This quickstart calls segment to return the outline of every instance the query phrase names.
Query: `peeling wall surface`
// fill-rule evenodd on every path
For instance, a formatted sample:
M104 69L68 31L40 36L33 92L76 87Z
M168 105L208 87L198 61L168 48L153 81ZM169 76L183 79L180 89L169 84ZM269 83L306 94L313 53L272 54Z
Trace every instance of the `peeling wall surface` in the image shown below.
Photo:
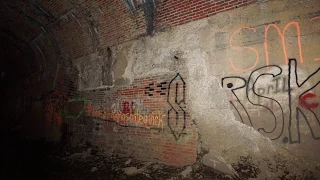
M224 12L182 25L153 32L154 27L151 22L158 19L151 13L154 9L163 8L161 2L147 1L143 4L134 4L145 9L134 14L140 18L142 11L147 14L145 31L147 35L121 43L104 43L98 31L94 32L97 24L90 25L91 33L95 40L89 43L92 49L83 54L71 55L53 71L52 82L55 90L44 97L45 101L38 95L38 104L33 103L33 120L46 119L42 123L47 128L43 130L47 139L58 141L59 137L76 147L90 143L102 149L106 155L133 156L143 160L151 160L177 166L190 165L198 160L206 164L213 163L216 170L238 176L236 172L239 168L247 172L249 177L261 179L274 179L278 178L301 179L320 178L320 51L320 0L293 1L289 0L269 1L250 1L250 5ZM63 126L67 127L67 132L60 133ZM67 49L61 51L65 57ZM42 68L47 64L41 63Z

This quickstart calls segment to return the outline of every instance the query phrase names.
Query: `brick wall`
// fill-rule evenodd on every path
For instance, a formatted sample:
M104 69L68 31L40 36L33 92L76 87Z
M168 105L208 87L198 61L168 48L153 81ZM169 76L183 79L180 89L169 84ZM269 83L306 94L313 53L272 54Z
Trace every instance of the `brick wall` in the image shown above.
M77 101L79 107L78 112L74 112L73 117L82 112L81 110L85 109L83 116L78 116L78 118L69 118L70 130L72 133L72 138L73 144L79 144L89 142L104 150L106 154L113 155L128 156L132 155L141 159L156 159L171 165L181 166L194 163L196 159L197 134L196 129L191 120L188 108L187 86L185 83L187 77L183 75L171 74L135 79L132 84L126 86L116 87L111 90L102 89L98 90L83 91ZM76 107L72 104L71 108Z
M54 37L59 43L62 53L62 57L74 58L89 54L101 47L103 48L113 46L139 37L148 34L150 24L149 20L152 19L156 29L170 27L180 25L214 15L218 13L238 8L257 2L257 0L190 0L186 1L182 0L137 1L133 1L135 6L134 10L129 10L125 2L121 0L95 1L89 1L75 2L66 0L60 1L38 1L33 3L5 1L10 12L0 11L3 16L3 25L28 41L32 40L45 30L45 32ZM143 3L155 4L155 10L151 10L148 14ZM151 11L155 12L155 17L149 17Z
M252 4L258 1L256 0L187 0L189 1L181 0L161 0L158 4L156 15L155 28L163 28L175 26L187 23L193 21L205 18L222 12L231 10Z
M10 13L6 12L4 7L0 11L1 18L0 25L1 27L6 29L12 32L13 33L18 37L23 40L28 41L33 38L37 36L41 31L41 29L39 29L32 24L28 18L16 12L15 9L10 9Z
M100 48L112 46L137 38L137 37L146 33L146 28L143 9L138 8L132 13L129 12L126 7L124 1L116 0L111 0L109 1L87 1L74 5L70 5L71 10L65 12L57 21L58 22L49 26L54 30L54 35L59 42L62 48L62 56L73 59L96 51ZM68 2L64 5L67 6Z
M64 66L58 72L56 77L52 77L50 83L46 83L36 77L31 78L27 81L21 83L28 87L22 92L14 92L22 95L20 99L22 105L16 108L18 109L22 108L24 120L22 123L26 133L35 137L45 137L46 140L64 143L69 143L76 146L80 146L88 143L96 146L107 155L129 156L133 156L140 159L149 160L153 159L171 165L181 166L191 164L196 161L197 151L197 133L196 128L191 119L188 109L189 100L188 93L187 75L185 73L179 74L172 73L141 78L136 78L130 85L124 86L118 86L111 89L98 89L87 91L77 91L77 71L69 71ZM54 81L56 81L54 88L49 91L47 88L52 86ZM13 106L20 103L12 103Z

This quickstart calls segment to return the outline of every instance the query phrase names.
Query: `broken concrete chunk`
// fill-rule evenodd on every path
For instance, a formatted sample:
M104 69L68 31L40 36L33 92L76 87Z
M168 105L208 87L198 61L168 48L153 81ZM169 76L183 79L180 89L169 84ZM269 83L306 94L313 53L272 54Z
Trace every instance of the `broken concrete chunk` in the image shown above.
M138 174L143 173L145 169L143 168L138 169L137 167L129 167L121 169L124 171L126 175L131 176Z
M192 167L190 166L188 166L185 170L180 173L183 177L187 177L192 171Z
M90 172L94 172L98 170L98 168L96 167L92 167L90 171Z
M161 166L157 164L156 163L153 167L153 169L158 170L156 169L161 169Z
M234 169L233 169L231 165L217 159L218 158L210 154L205 154L202 159L201 161L202 163L203 164L214 169L214 170L218 171L227 175L234 176L232 177L238 176Z
M132 159L128 159L125 163L125 165L131 164L130 163Z
M69 158L80 158L85 159L89 157L91 157L91 149L87 149L89 150L86 150L80 153L76 153L69 155Z

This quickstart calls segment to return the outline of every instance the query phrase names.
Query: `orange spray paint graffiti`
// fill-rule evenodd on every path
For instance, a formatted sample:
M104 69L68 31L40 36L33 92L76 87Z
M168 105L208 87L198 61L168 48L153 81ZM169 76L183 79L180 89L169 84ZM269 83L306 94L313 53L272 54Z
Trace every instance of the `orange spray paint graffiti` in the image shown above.
M276 24L271 24L265 25L264 30L264 47L266 62L266 66L268 66L270 57L269 58L268 43L268 34L272 26L275 30L276 30L281 40L282 48L284 54L284 58L285 64L288 64L288 50L287 50L285 34L288 30L289 27L295 27L296 31L297 43L299 55L299 61L302 65L304 61L301 40L301 32L299 23L295 21L293 21L286 24L282 31L281 30ZM254 69L257 65L259 60L259 53L255 48L247 46L236 46L232 43L234 39L236 34L243 30L250 30L256 33L256 29L254 28L246 27L242 27L238 29L233 33L232 34L230 38L229 43L231 49L239 51L240 50L247 49L254 52L256 56L255 60L252 66L249 67L244 69L239 68L235 67L235 66L232 60L230 58L229 61L230 65L233 70L242 72L247 71ZM316 16L318 17L311 18L310 21L311 22L315 20L320 19L320 16ZM314 58L314 61L319 61L320 59L320 58Z
M300 35L301 37L300 27L298 22L289 22L284 28L282 32L278 26L274 24L269 24L266 26L265 27L265 37L264 44L266 56L266 64L268 67L269 63L269 54L268 49L267 38L268 32L270 27L274 27L277 31L280 37L282 42L282 46L284 53L284 55L285 63L288 64L288 58L287 51L285 43L285 32L288 28L288 27L292 25L296 27L297 33L298 42L299 52L300 61L301 65L303 62L302 49L301 44L301 40Z
M320 19L320 16L316 16L316 17L310 19L310 21L317 20L315 19Z
M164 126L163 119L166 115L163 115L159 112L153 112L150 114L141 115L138 111L133 113L132 111L126 113L120 112L109 112L106 110L94 110L94 109L90 103L86 108L85 113L86 117L93 117L102 119L107 120L111 120L115 122L116 122L122 126L132 125L139 126L143 126L148 129L152 128L153 127L160 128L163 130Z
M316 17L310 19L310 22L315 20L320 19L320 16L316 16ZM319 61L320 59L320 58L314 58L314 61Z
M254 64L250 67L246 69L240 69L235 67L231 59L229 59L229 62L232 68L237 71L247 71L253 69L257 64L259 60L259 53L255 49L251 47L241 46L234 46L232 42L233 40L234 35L244 29L251 30L255 32L256 32L256 29L255 28L243 27L237 30L231 35L229 43L231 48L231 49L238 50L244 49L248 49L255 52L256 56L256 59Z

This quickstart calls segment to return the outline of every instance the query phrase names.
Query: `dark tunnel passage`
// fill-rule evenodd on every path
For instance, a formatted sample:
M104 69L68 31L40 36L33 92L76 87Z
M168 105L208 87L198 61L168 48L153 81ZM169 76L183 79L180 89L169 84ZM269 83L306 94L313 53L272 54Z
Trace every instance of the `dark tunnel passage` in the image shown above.
M33 139L28 136L31 132L37 130L28 127L28 123L33 119L28 116L28 111L30 111L30 105L22 104L24 98L29 98L27 94L27 84L19 84L27 78L31 77L39 71L36 55L29 45L13 33L4 27L0 29L1 48L0 57L0 68L1 76L0 85L1 99L2 99L0 116L1 122L1 137L2 143L1 164L1 175L2 179L18 179L26 177L37 179L47 179L44 174L44 169L45 165L48 161L45 152L51 149L48 148L43 139Z

